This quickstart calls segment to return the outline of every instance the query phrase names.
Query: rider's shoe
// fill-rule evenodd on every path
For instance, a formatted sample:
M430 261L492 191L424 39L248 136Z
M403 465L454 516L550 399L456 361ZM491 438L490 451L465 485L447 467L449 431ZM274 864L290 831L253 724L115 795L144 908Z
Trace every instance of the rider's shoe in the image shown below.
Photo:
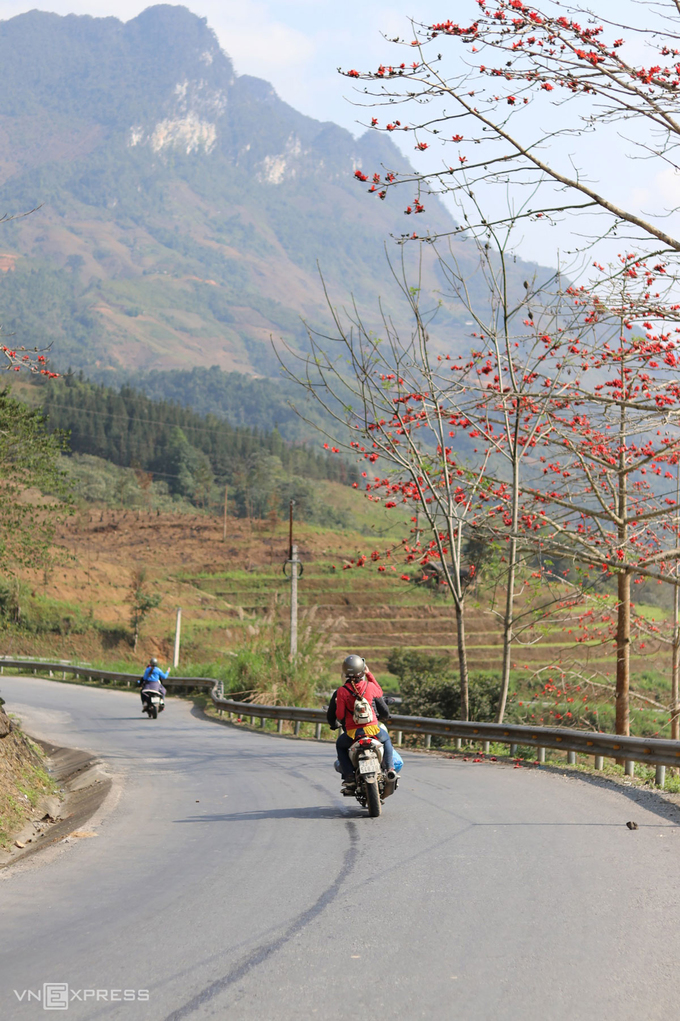
M356 789L356 783L354 778L346 778L348 779L343 779L341 787L341 793L354 793Z

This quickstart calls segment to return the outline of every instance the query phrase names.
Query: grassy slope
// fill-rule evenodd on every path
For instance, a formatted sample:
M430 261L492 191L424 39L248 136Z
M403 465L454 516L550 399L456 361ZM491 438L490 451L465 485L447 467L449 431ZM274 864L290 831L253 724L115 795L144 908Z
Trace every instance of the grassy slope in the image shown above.
M0 740L0 848L8 848L13 835L19 831L41 797L55 792L56 786L45 770L41 751L18 729L14 729ZM6 729L7 718L0 708L0 734Z

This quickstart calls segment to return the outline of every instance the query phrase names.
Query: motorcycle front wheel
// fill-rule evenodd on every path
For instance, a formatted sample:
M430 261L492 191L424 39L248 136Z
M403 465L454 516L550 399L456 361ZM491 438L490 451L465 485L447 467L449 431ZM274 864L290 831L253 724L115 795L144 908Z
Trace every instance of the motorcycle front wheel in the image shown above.
M379 817L381 813L381 803L379 790L377 781L370 783L366 782L364 786L366 793L368 811L371 818Z

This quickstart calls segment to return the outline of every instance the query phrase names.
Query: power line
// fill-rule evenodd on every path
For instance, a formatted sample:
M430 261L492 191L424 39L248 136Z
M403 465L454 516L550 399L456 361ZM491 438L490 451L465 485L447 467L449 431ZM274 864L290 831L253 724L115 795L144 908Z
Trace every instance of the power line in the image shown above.
M49 415L49 408L52 407L73 412L75 414L88 414L123 421L135 421L144 424L152 424L161 426L174 427L173 423L166 421L135 417L134 415L118 415L104 411L98 411L91 409L62 404L52 401L48 401L44 408ZM202 426L185 424L178 427L199 431L213 433L218 431L222 422L212 426ZM224 418L223 424L235 432L244 431L252 433L252 426L233 426Z
M212 426L200 426L196 425L172 423L165 421L136 417L132 415L118 415L108 412L62 404L57 402L49 401L43 408L48 417L50 407L73 412L75 414L87 414L120 421L137 422L143 425L156 425L169 428L179 427L178 428L214 434L218 434L222 424L237 435L245 435L257 440L253 426L234 426L225 419ZM297 445L291 443L281 437L282 446L292 451L299 450L330 463L337 463L329 457L318 453L303 444ZM274 436L274 430L264 434L268 436Z

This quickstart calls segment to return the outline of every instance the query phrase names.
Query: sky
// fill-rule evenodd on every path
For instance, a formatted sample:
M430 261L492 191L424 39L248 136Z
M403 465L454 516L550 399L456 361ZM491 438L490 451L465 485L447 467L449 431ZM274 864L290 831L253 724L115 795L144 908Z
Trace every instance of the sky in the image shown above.
M337 73L337 68L372 69L382 62L394 63L394 47L382 36L410 36L409 19L415 15L419 21L434 22L450 17L462 19L477 7L472 0L332 0L187 0L186 7L208 20L224 50L232 57L237 73L255 75L272 83L281 97L301 112L321 120L331 120L360 135L372 113L353 104L352 82ZM596 174L607 180L607 187L616 200L643 210L653 202L659 207L680 204L680 177L671 169L650 171L645 165L625 159L625 147L612 132L587 140L589 162ZM61 14L75 13L96 16L114 16L126 21L151 4L138 0L43 0L39 8ZM566 251L571 243L570 224L518 241L519 252L548 266L557 264L557 250ZM598 18L625 19L632 12L638 23L649 5L628 0L594 0ZM6 19L36 7L21 0L0 0L0 19ZM406 146L407 155L414 157L411 136L398 138L390 137Z

